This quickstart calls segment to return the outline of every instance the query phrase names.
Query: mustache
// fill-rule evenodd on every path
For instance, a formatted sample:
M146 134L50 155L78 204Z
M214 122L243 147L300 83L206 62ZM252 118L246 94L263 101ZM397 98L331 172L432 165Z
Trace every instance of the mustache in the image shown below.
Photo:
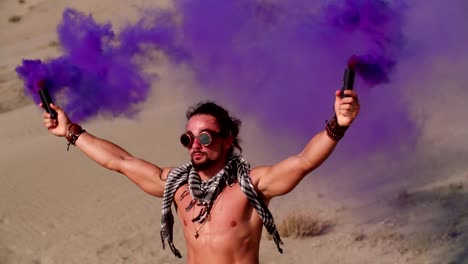
M196 154L207 154L205 152L201 151L195 151L191 153L191 157L192 156Z

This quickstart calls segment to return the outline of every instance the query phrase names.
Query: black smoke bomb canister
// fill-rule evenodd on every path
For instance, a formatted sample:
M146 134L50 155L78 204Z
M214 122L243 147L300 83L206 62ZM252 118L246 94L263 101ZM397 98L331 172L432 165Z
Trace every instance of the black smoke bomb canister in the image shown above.
M357 56L353 55L348 61L348 66L345 70L344 72L343 83L341 93L341 98L348 97L348 96L344 94L345 89L346 90L352 90L354 85L355 73L356 65L358 64L358 60Z
M51 114L51 118L53 119L57 119L57 112L53 109L50 106L51 103L53 103L50 93L49 93L44 80L40 80L37 82L38 92L39 93L42 103L42 104L47 113Z

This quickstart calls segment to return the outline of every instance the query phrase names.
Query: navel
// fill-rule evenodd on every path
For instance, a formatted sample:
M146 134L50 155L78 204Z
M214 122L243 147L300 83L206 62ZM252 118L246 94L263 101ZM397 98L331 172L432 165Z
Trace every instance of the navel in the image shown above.
M230 222L230 226L233 227L235 227L237 224L237 222L233 220Z

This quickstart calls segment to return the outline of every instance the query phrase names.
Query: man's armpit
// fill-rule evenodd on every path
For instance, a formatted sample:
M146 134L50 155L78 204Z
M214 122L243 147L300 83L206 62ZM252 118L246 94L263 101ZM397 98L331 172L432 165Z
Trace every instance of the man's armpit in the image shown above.
M166 176L163 180L163 176L164 168L161 168L160 171L159 175L159 179L162 181L166 181L167 179L167 174Z

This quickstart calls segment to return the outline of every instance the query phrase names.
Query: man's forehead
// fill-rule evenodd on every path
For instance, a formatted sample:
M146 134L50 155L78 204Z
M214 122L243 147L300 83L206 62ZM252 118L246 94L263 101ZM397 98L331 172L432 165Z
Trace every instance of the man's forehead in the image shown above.
M206 130L211 130L215 131L219 130L219 126L216 120L216 118L210 115L202 114L198 114L200 115L195 115L190 118L187 123L186 129L189 131L196 132Z

